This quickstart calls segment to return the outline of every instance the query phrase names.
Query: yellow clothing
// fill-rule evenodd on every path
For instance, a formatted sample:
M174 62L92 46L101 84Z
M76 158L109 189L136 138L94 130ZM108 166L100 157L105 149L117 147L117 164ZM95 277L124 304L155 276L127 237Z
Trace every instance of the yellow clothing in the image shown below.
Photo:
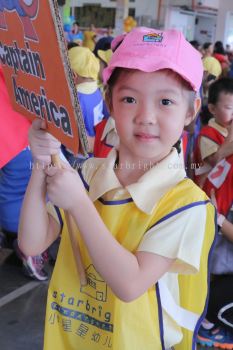
M221 75L222 71L221 65L217 59L213 57L206 57L202 59L203 63L204 70L208 72L208 73L213 75L217 78Z
M87 82L81 83L76 86L77 92L79 92L83 94L93 94L98 88L97 81L93 81L91 82Z
M84 34L83 47L87 47L88 48L92 51L93 51L95 47L95 43L96 33L92 31L84 31Z
M112 235L127 249L133 253L137 250L150 252L176 259L170 271L163 276L163 286L158 283L133 302L125 303L116 297L96 270L80 235L77 235L88 282L87 286L81 286L68 233L64 224L61 243L48 294L44 350L55 348L59 350L102 350L110 348L114 350L143 350L162 350L178 343L182 340L182 330L166 308L166 302L160 295L160 288L169 289L176 303L186 307L197 314L197 320L203 314L207 291L207 267L208 253L214 237L214 209L205 194L190 180L185 177L185 172L175 149L166 158L149 170L135 183L123 188L115 174L114 169L117 154L113 148L107 159L90 159L84 163L82 178L90 197ZM188 302L181 289L188 279L187 291L189 298ZM192 331L183 340L187 345L192 343ZM193 347L183 347L178 349L188 350ZM180 281L178 272L184 274ZM164 336L163 338L162 323L164 327Z
M70 62L71 69L77 74L81 77L94 79L92 80L97 81L100 68L99 60L96 57L88 48L82 47L72 47L68 52L68 54Z
M112 56L112 52L113 53L111 49L107 49L109 50L98 50L97 53L100 59L108 65L108 63L109 63Z

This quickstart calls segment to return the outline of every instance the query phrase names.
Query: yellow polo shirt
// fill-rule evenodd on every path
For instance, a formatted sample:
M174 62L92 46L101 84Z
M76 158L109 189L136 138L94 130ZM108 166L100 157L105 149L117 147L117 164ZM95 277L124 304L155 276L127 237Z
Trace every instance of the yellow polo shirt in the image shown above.
M69 237L64 230L56 264L49 289L46 318L45 345L44 349L50 350L53 343L56 349L103 350L109 346L113 350L143 349L152 350L166 349L177 344L179 350L192 349L193 331L201 319L205 305L207 293L208 254L214 237L214 209L206 196L191 180L186 178L183 163L175 149L164 159L146 172L137 182L123 188L114 172L118 152L114 148L106 159L89 159L84 164L81 176L89 195L109 230L122 246L132 252L137 250L155 253L175 260L169 272L154 286L137 299L130 303L124 303L114 295L95 269L81 236L77 237L80 247L83 262L89 284L81 287L75 267L75 262ZM188 332L183 329L190 318L194 318ZM185 316L184 306L188 311L187 322ZM93 341L95 333L98 333L97 342ZM195 276L193 280L190 276Z

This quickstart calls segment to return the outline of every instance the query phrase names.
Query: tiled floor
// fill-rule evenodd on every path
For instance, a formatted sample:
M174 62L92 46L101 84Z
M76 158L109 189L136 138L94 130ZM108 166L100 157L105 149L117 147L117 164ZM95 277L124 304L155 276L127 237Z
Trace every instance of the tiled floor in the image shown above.
M45 309L46 298L48 283L37 282L25 277L22 273L20 266L17 266L17 260L12 256L10 251L0 251L0 335L0 350L42 350L43 346L43 329Z
M47 290L48 286L48 282L37 282L25 277L22 272L17 260L10 250L0 250L0 350L42 350L43 346L43 336L44 320ZM211 350L211 348L203 348L199 347L198 350ZM52 268L48 266L50 273Z

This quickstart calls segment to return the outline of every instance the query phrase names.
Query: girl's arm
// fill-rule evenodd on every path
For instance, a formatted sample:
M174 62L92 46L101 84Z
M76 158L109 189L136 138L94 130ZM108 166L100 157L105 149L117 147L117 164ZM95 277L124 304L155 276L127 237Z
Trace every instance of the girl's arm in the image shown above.
M95 207L89 198L78 174L73 169L63 169L51 168L46 171L48 175L47 182L48 193L50 198L54 204L70 212L74 219L77 225L97 271L98 271L115 294L124 301L128 302L133 300L140 296L150 287L157 282L164 273L168 271L174 260L157 255L152 253L142 252L131 253L126 249L114 238L105 225Z
M59 224L47 213L46 204L46 175L44 170L51 162L51 154L57 154L60 150L60 143L53 137L41 129L45 129L45 122L41 120L35 120L32 125L29 135L30 145L34 161L32 173L26 192L22 207L19 228L19 245L21 250L27 255L35 256L41 253L55 240L59 233L60 229Z
M37 255L45 251L48 247L58 236L60 229L59 224L47 213L46 202L46 176L42 164L36 163L33 170L25 195L21 212L19 228L19 246L25 255L32 256Z
M59 232L57 225L47 214L46 210L45 195L46 188L49 199L53 204L70 212L74 219L79 229L96 269L102 276L113 291L119 298L125 301L130 301L135 299L141 295L150 287L167 271L168 271L174 260L150 253L138 252L135 255L120 245L105 225L87 194L78 173L70 167L60 169L49 166L46 170L34 168L26 195L22 211L22 217L20 227L20 246L26 254L37 254L46 248ZM41 130L42 122L38 120L33 123L30 136L30 143L34 159L40 162L50 163L50 155L59 153L59 143L50 135Z
M80 202L81 205L73 206L72 214L79 228L95 267L116 295L125 302L129 302L137 298L145 292L149 288L158 281L163 274L168 271L174 260L163 257L152 253L144 252L136 252L135 255L123 247L111 234L106 227L89 197L85 195Z

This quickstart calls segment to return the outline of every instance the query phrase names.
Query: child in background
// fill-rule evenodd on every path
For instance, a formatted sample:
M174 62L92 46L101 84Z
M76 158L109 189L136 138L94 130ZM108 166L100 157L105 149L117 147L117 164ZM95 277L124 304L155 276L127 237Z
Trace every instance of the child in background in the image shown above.
M225 51L223 44L221 41L216 41L214 45L214 52L213 57L217 59L220 63L222 68L222 76L226 77L227 76L228 76L230 66L230 62L228 56Z
M218 235L217 235L213 253L210 260L210 271L212 275L210 287L210 292L206 318L201 327L198 334L198 344L205 345L226 349L233 349L233 297L232 293L233 287L233 210L232 206L233 200L233 190L232 186L233 180L233 154L220 163L223 171L219 173L218 165L210 172L206 181L205 188L206 193L210 196L217 210Z
M104 68L106 68L111 58L112 54L112 50L110 49L107 50L99 50L98 49L97 54L98 59L99 57L100 63L99 80L102 85L103 82L103 76L102 76Z
M219 78L222 72L222 69L220 64L218 60L212 56L213 54L213 44L210 42L205 42L202 48L203 55L202 59L204 70L204 76L202 85L203 89L202 106L206 107L207 109L208 93L209 87L215 80Z
M118 36L113 43L113 57L104 72L104 79L108 85L107 98L111 115L115 120L119 141L118 148L112 150L106 159L91 158L84 163L80 175L71 168L60 169L50 166L50 155L59 152L60 143L52 136L41 130L46 124L38 119L34 122L30 134L30 141L35 164L22 211L20 235L20 247L26 253L42 252L58 235L61 225L55 213L48 213L46 209L45 192L51 201L71 214L78 228L75 246L79 245L88 283L83 285L77 271L71 242L64 222L60 248L48 294L44 349L70 350L75 349L102 350L110 348L114 350L159 350L172 348L186 350L195 349L195 335L203 317L208 287L208 256L214 237L214 208L204 193L187 177L178 154L173 146L180 138L183 128L192 121L200 105L200 100L197 95L202 79L203 68L200 56L185 39L181 32L174 30L164 31L148 28L136 28L126 35Z
M94 50L96 42L96 38L97 36L95 27L92 23L89 29L89 30L84 31L83 45L81 46L88 48L92 51Z
M97 85L98 76L100 67L99 66L99 61L95 56L88 48L80 47L74 47L68 51L71 67L74 74L74 81L76 85L77 89L77 93L83 115L85 125L88 138L89 145L90 147L89 152L92 153L93 151L95 135L95 126L103 119L104 115L103 113L104 105L102 94Z
M68 32L67 38L68 42L74 42L81 46L82 46L83 40L84 38L83 33L80 29L80 26L78 22L74 22L71 30L69 34Z
M221 78L214 82L209 88L208 107L209 110L213 116L213 118L209 120L208 125L203 127L200 132L195 149L195 161L197 165L195 173L197 183L200 187L204 188L207 175L215 166L219 162L233 153L233 79L229 78Z
M222 71L221 65L220 64L218 60L212 56L213 54L213 44L210 42L206 42L205 44L204 42L202 49L203 55L202 60L204 68L204 71L207 71L209 76L210 74L213 78L213 80L217 78L221 75ZM209 77L209 81L211 80Z
M210 264L210 271L213 277L210 287L210 295L206 319L199 330L198 341L201 345L215 346L221 348L233 349L233 313L231 305L233 301L232 294L227 291L232 291L233 283L233 217L232 213L233 194L232 190L233 168L233 107L233 79L223 78L211 84L209 95L209 108L214 118L209 121L209 125L202 129L199 141L200 149L203 155L206 155L205 161L209 166L208 172L204 175L203 188L207 195L212 198L217 210L217 215L218 233Z
M97 57L98 55L98 50L106 51L107 50L111 49L111 42L112 42L114 38L111 36L105 36L101 38L100 38L97 42L95 46L95 48L93 52Z
M95 129L96 135L95 134L94 153L93 151L95 157L106 157L112 148L117 146L119 142L118 136L116 131L114 119L110 116L106 117L101 122L96 125ZM106 50L98 50L97 55L100 61L100 65L99 80L101 83L102 89L104 89L103 85L103 71L107 66L112 56L112 49Z

